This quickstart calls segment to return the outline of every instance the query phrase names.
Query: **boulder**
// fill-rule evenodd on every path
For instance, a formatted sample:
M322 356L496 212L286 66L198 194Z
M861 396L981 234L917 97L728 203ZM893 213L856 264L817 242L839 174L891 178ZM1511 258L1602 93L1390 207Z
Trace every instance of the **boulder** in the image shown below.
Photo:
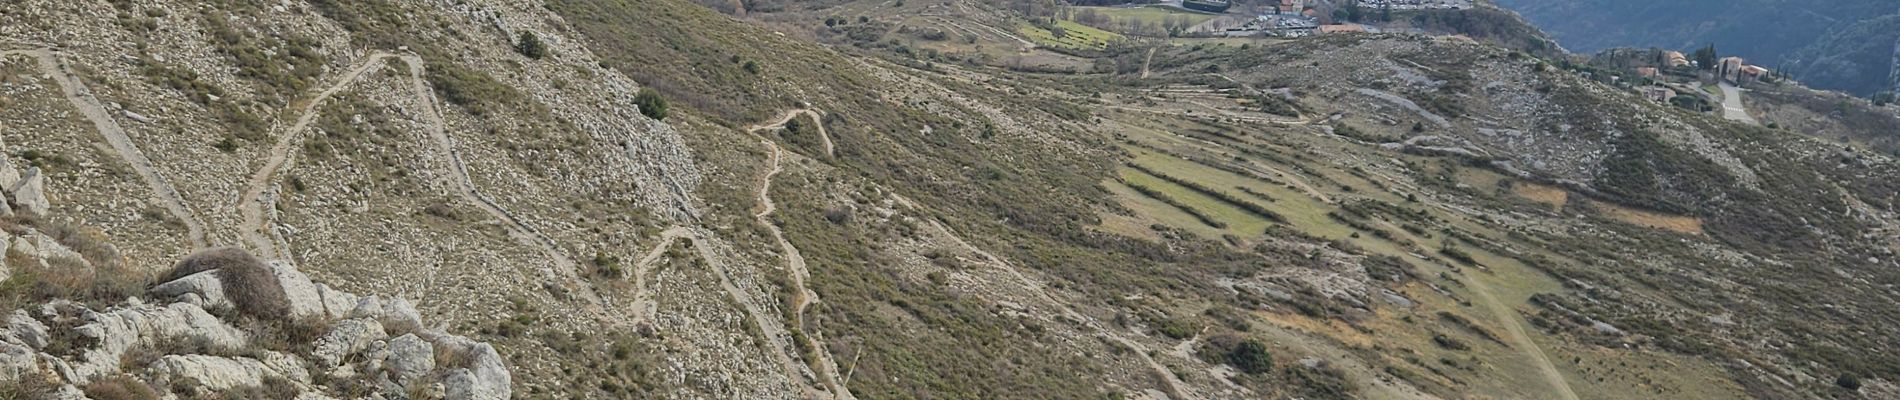
M22 345L0 341L0 382L13 382L24 376L41 372L37 366L38 353L32 349Z
M168 355L161 357L147 368L147 372L156 383L171 383L189 379L206 389L221 391L237 388L262 386L266 376L280 376L268 368L264 363L254 359L238 357L232 358L195 354L193 355Z
M149 290L149 293L158 298L195 304L206 309L219 310L231 308L235 306L224 293L222 281L219 277L217 270L209 270L190 275L158 285Z
M511 398L511 376L503 364L501 358L491 345L471 340L464 337L444 334L438 338L437 343L450 356L448 360L461 360L463 365L444 365L448 370L443 381L447 400L498 400Z
M317 359L319 365L325 368L335 368L351 355L356 354L372 347L375 343L388 337L381 324L372 319L360 318L342 321L336 324L329 333L316 341L311 356Z
M33 350L42 350L50 344L51 338L46 325L33 318L24 310L16 310L7 318L5 330L0 332L0 341L10 342L23 345Z
M421 321L418 311L407 301L399 298L391 299L384 299L378 296L372 295L358 299L357 305L349 314L349 318L370 318L380 322L388 331L403 332L415 332L421 329Z
M8 189L9 197L12 201L15 208L21 211L41 215L45 215L50 208L50 203L45 194L44 181L44 176L36 166L28 169L15 185Z
M89 322L74 329L75 333L95 341L96 345L82 353L73 367L79 381L119 372L122 358L126 351L140 343L153 343L160 340L189 340L217 350L236 351L244 349L250 343L244 332L223 322L196 305L185 303L173 303L165 306L142 306L118 309L103 313L85 311L84 319Z
M414 334L405 334L389 341L389 356L385 362L385 368L389 373L391 380L402 386L407 386L413 382L428 375L435 367L434 355L435 351L432 345Z
M269 266L284 292L284 296L289 305L290 317L296 319L318 317L328 317L324 299L317 285L310 280L308 276L299 271L295 267L288 263L280 261L271 261Z
M323 283L317 283L316 285L324 306L325 312L329 318L336 319L347 318L358 304L359 298L353 294L334 289Z

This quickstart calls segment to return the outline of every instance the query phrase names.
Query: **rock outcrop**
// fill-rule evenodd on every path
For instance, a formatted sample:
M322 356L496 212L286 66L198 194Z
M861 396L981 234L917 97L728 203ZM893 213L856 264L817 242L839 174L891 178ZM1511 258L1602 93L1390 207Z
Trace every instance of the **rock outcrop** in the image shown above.
M0 385L36 378L52 383L55 391L77 393L77 388L99 379L128 376L166 394L239 391L271 387L269 394L296 391L298 398L331 398L347 388L359 393L365 388L390 398L404 398L417 392L449 399L506 399L512 396L512 376L492 345L444 332L423 330L418 311L405 300L353 295L311 281L287 262L269 265L293 312L279 321L239 316L226 293L243 289L227 287L214 269L155 285L148 293L153 304L136 297L99 311L78 302L57 300L8 314L0 331ZM257 343L289 339L261 336L300 329L328 329L311 343L290 346L309 350L302 355L266 350Z

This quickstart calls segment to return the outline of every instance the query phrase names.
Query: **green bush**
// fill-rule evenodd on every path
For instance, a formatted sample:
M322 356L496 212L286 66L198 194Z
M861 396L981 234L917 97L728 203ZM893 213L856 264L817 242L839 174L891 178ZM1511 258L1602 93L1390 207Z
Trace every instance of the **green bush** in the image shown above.
M538 60L544 58L549 55L549 50L544 42L533 31L523 31L519 36L516 45L517 51L529 58Z
M639 107L639 111L646 116L658 120L664 120L669 114L669 108L666 100L660 96L658 92L648 88L642 88L634 99L635 105Z
M1227 355L1228 362L1241 371L1252 374L1266 373L1272 371L1272 361L1271 356L1264 344L1254 339L1247 339L1236 346Z

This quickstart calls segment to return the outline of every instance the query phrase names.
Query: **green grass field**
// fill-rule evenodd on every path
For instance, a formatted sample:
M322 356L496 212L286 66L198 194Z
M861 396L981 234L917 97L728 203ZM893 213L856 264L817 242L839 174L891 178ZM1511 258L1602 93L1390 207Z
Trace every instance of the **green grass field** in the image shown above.
M1104 50L1110 43L1126 39L1123 35L1117 34L1066 20L1058 20L1055 26L1065 31L1061 38L1049 30L1038 27L1025 22L1019 26L1018 31L1030 40L1046 46L1088 50Z
M1190 25L1199 24L1218 16L1212 14L1193 12L1171 7L1153 6L1131 8L1123 7L1072 7L1075 11L1090 10L1105 15L1119 23L1123 23L1131 19L1144 24L1160 24L1172 18L1185 18Z

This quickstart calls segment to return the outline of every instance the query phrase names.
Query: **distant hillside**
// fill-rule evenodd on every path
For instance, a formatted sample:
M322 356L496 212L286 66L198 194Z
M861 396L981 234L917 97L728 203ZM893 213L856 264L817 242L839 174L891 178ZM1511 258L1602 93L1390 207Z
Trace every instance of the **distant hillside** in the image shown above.
M1823 2L1780 0L1750 0L1738 1L1692 0L1659 2L1639 0L1497 0L1499 4L1516 10L1555 37L1569 50L1587 53L1618 46L1653 46L1682 49L1713 43L1722 53L1738 55L1793 72L1806 83L1817 88L1848 91L1865 97L1887 84L1892 43L1900 33L1900 4L1885 0L1850 0Z

